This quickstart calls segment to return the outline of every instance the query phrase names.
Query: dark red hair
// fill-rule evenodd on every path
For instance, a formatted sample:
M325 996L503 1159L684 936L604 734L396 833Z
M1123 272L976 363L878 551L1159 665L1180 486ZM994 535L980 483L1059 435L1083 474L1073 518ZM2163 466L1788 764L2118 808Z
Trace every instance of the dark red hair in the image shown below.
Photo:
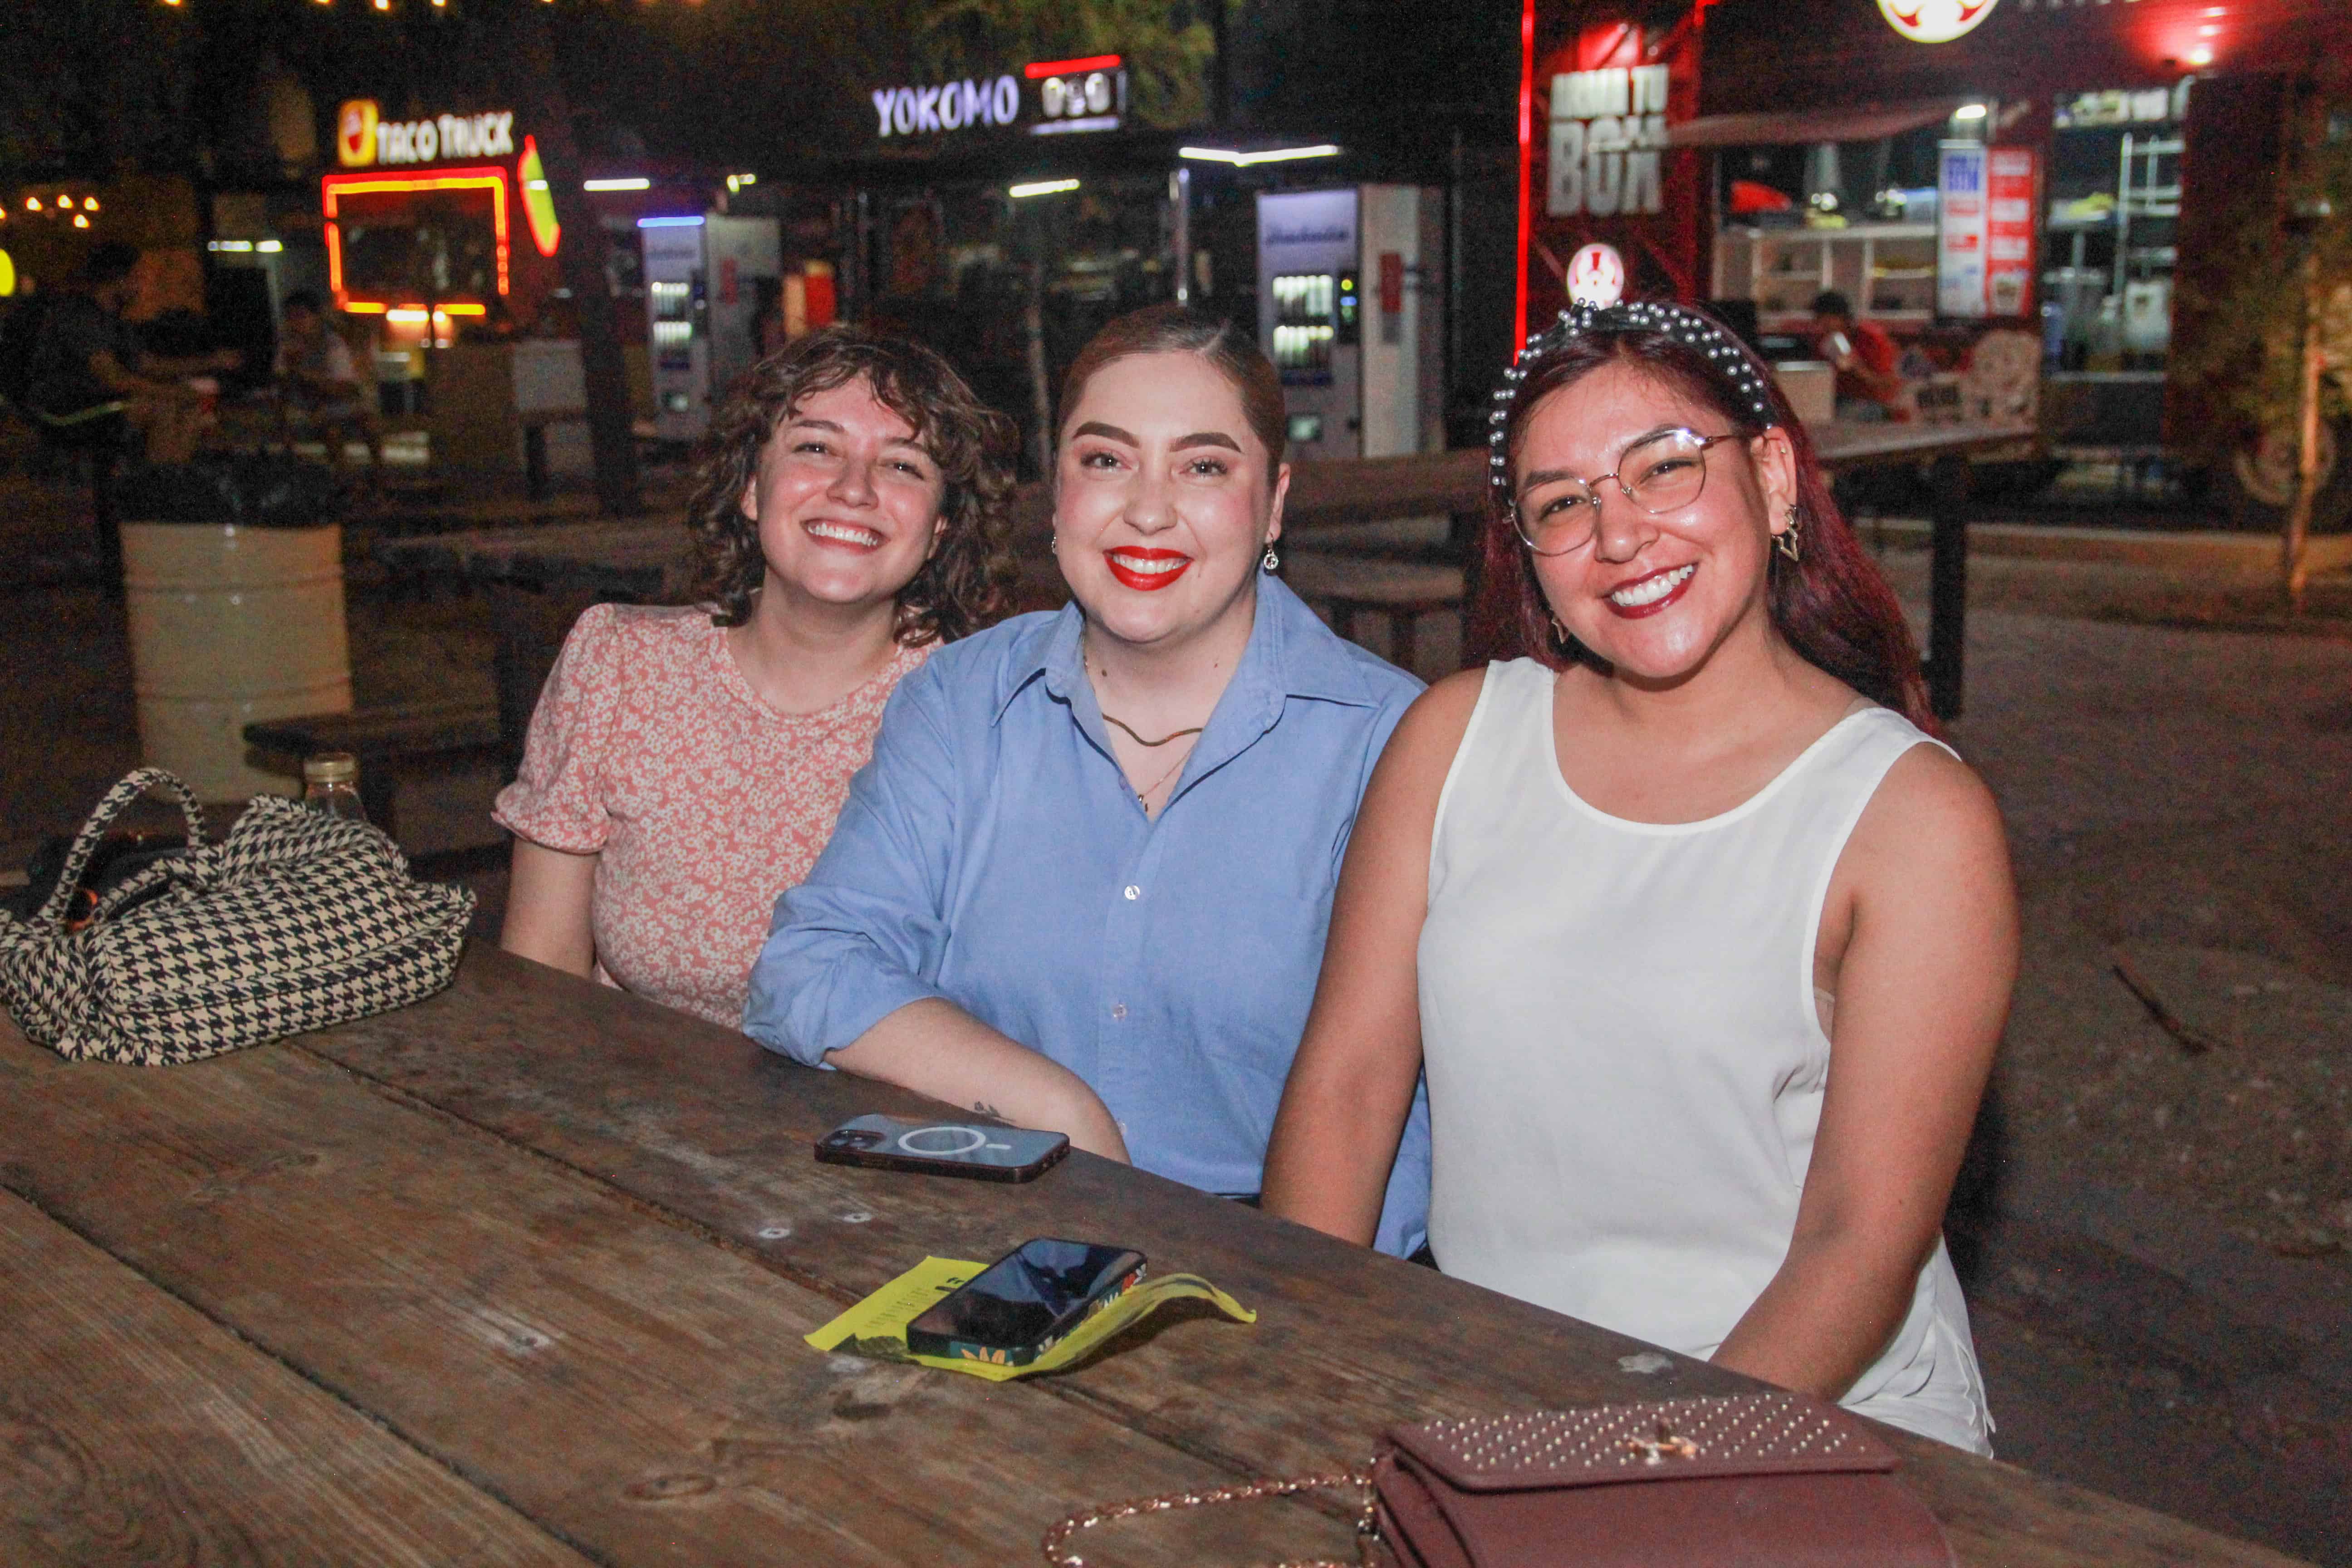
M1588 329L1533 343L1519 363L1520 378L1495 405L1503 414L1501 448L1508 462L1491 489L1480 585L1470 625L1470 645L1481 657L1532 657L1557 669L1574 660L1605 671L1607 665L1580 645L1559 646L1527 547L1515 528L1508 476L1516 472L1528 417L1541 403L1605 364L1622 363L1643 371L1751 438L1767 427L1749 397L1738 387L1727 360L1743 361L1764 388L1771 419L1790 438L1794 453L1801 527L1801 563L1771 555L1767 607L1775 630L1807 661L1935 733L1916 647L1896 596L1843 517L1804 427L1762 363L1726 329L1727 361L1654 327L1608 324L1605 319Z

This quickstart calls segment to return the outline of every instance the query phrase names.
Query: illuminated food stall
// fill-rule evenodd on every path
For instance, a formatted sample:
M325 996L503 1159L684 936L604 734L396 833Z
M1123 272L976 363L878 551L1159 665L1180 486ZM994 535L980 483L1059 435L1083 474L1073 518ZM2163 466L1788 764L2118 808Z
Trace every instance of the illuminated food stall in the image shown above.
M383 318L386 348L412 347L426 340L446 342L457 321L495 318L530 326L557 284L554 260L561 236L532 137L517 134L511 110L445 114L411 121L386 121L373 100L343 103L337 117L337 169L320 180L330 288L338 309Z
M1562 304L1579 255L1605 247L1632 294L1717 301L1780 359L1822 353L1811 304L1823 291L1844 295L1856 320L1894 342L1906 384L1895 418L1952 418L2040 408L2045 433L2156 461L2168 417L2177 450L2210 422L2185 363L2200 325L2182 300L2227 284L2196 273L2222 256L2245 198L2275 189L2297 102L2345 88L2352 55L2352 8L2336 0L1708 0L1664 5L1620 0L1523 0L1519 320L1538 326Z

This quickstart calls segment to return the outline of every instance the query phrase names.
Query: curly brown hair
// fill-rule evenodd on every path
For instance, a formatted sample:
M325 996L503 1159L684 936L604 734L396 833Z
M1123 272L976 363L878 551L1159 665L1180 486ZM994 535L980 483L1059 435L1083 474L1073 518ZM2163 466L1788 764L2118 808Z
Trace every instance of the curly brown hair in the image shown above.
M939 547L898 595L899 643L911 647L961 637L1004 616L1018 571L1011 546L1013 423L983 405L950 364L928 347L846 327L829 327L802 337L761 362L738 381L698 446L688 522L694 548L693 596L713 605L713 624L732 627L748 620L767 569L756 525L740 505L757 476L761 457L778 426L804 398L863 377L878 401L908 421L918 441L940 465L944 483L941 513L946 521Z

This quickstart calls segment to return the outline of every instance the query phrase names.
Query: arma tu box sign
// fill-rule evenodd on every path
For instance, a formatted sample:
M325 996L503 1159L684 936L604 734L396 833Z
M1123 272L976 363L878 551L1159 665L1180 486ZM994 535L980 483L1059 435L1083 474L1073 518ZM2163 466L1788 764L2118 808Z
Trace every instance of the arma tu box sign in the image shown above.
M1551 78L1547 212L1549 216L1654 215L1663 211L1662 153L1666 145L1665 121L1670 72L1666 65L1644 65L1561 73Z

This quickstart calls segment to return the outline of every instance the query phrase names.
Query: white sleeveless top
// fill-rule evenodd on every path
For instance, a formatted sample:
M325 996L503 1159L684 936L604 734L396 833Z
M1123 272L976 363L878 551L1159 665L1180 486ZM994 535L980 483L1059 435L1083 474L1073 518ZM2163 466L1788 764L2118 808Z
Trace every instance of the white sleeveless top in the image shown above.
M1895 711L1874 706L1846 717L1752 798L1698 823L1652 826L1604 815L1568 788L1554 751L1552 671L1527 659L1493 665L1437 805L1418 990L1434 1144L1430 1243L1444 1271L1697 1359L1710 1356L1780 1268L1790 1239L1823 1099L1832 1047L1815 1010L1813 951L1832 871L1860 815L1895 759L1929 738ZM1941 1239L1919 1275L1908 1316L1842 1402L1863 1414L1984 1454L1990 1429L1962 1295Z

